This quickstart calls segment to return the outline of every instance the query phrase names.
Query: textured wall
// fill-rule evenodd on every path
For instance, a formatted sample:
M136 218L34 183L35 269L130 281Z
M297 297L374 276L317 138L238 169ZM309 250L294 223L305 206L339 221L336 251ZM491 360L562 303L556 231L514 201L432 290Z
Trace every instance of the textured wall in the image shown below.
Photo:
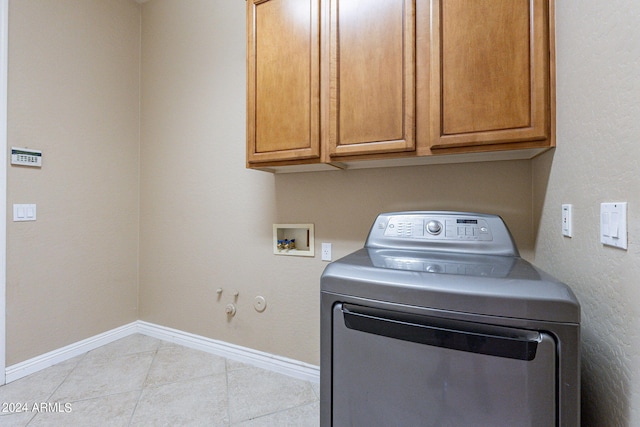
M207 0L154 0L142 5L142 96L140 319L312 363L319 364L319 277L326 264L315 258L284 257L272 255L272 223L315 223L317 254L322 241L334 243L334 259L361 247L376 215L382 211L413 209L452 209L499 213L507 220L523 252L533 253L531 162L524 161L276 175L245 169L245 3L241 1L220 2ZM235 288L240 292L237 317L227 322L224 307ZM257 314L251 303L257 294L267 297L267 310ZM225 290L219 301L215 292L219 286Z
M524 255L535 253L536 263L573 286L583 306L583 420L585 426L640 426L640 339L638 329L639 227L640 141L640 3L630 0L603 3L595 0L557 2L558 148L532 162L508 162L300 174L276 176L244 169L245 76L244 61L244 1L156 0L143 4L142 121L138 121L139 14L130 0L11 0L10 7L9 96L9 144L43 149L45 166L40 170L9 167L8 203L39 203L37 223L8 223L7 328L7 363L12 364L136 319L138 168L138 126L141 122L140 318L153 322L318 364L318 278L325 264L316 259L276 257L270 251L272 222L315 222L317 241L333 241L335 258L360 247L374 215L385 210L446 208L500 213L507 220ZM607 201L629 201L629 251L601 247L598 238L599 203ZM228 294L218 301L215 288L240 289L239 315L228 323L223 312ZM560 203L574 203L574 237L568 240L560 235ZM268 309L260 315L251 308L251 298L257 293L267 296Z
M9 41L8 146L29 147L43 150L43 167L39 169L8 166L7 277L7 365L13 364L136 320L137 310L138 157L139 125L139 6L129 0L11 0L9 6ZM11 222L12 203L37 203L37 222Z
M589 1L557 1L557 148L554 154L547 154L534 161L537 234L535 262L572 286L581 302L583 311L583 393L583 426L640 426L640 347L638 302L640 298L640 247L637 240L640 235L640 144L640 6L636 0L604 2ZM628 201L628 251L604 247L599 242L599 203ZM573 203L574 238L560 236L561 203Z

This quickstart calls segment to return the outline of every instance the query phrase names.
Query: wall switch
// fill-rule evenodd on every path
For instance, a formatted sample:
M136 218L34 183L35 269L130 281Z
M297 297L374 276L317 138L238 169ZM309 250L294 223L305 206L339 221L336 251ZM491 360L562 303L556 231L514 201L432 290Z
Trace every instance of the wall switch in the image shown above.
M619 203L602 203L600 213L600 241L605 245L616 247L622 249L627 249L627 202L621 202Z
M13 222L30 221L36 221L37 217L37 213L36 204L13 204Z
M568 237L572 237L572 204L562 204L562 235Z
M330 243L322 243L321 256L322 261L331 261L332 257L332 244Z

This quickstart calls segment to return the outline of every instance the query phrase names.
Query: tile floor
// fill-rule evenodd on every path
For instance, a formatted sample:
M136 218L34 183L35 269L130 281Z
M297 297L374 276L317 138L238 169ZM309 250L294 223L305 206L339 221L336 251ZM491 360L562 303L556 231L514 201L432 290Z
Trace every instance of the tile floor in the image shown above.
M319 385L282 375L204 352L177 345L143 335L135 334L0 387L0 425L5 426L217 426L241 427L292 426L319 426Z

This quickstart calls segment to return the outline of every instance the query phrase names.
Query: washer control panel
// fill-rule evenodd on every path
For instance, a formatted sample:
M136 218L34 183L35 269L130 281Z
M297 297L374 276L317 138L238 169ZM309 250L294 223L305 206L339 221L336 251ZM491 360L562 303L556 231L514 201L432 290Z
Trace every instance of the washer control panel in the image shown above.
M492 241L492 233L489 224L485 219L478 217L448 217L442 216L399 215L390 217L378 223L377 226L384 229L384 237L415 239L456 240L487 241Z
M497 215L463 212L439 211L406 211L379 214L370 230L365 247L371 249L388 249L447 252L466 254L477 254L519 256L515 243L504 221Z

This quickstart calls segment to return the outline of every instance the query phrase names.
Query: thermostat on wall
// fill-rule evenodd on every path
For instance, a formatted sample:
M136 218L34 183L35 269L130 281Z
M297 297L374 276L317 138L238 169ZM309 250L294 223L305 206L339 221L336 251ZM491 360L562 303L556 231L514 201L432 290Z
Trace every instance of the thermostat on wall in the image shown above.
M37 167L42 167L42 153L40 150L36 150L21 148L12 147L11 156L11 164L15 165L19 165Z

